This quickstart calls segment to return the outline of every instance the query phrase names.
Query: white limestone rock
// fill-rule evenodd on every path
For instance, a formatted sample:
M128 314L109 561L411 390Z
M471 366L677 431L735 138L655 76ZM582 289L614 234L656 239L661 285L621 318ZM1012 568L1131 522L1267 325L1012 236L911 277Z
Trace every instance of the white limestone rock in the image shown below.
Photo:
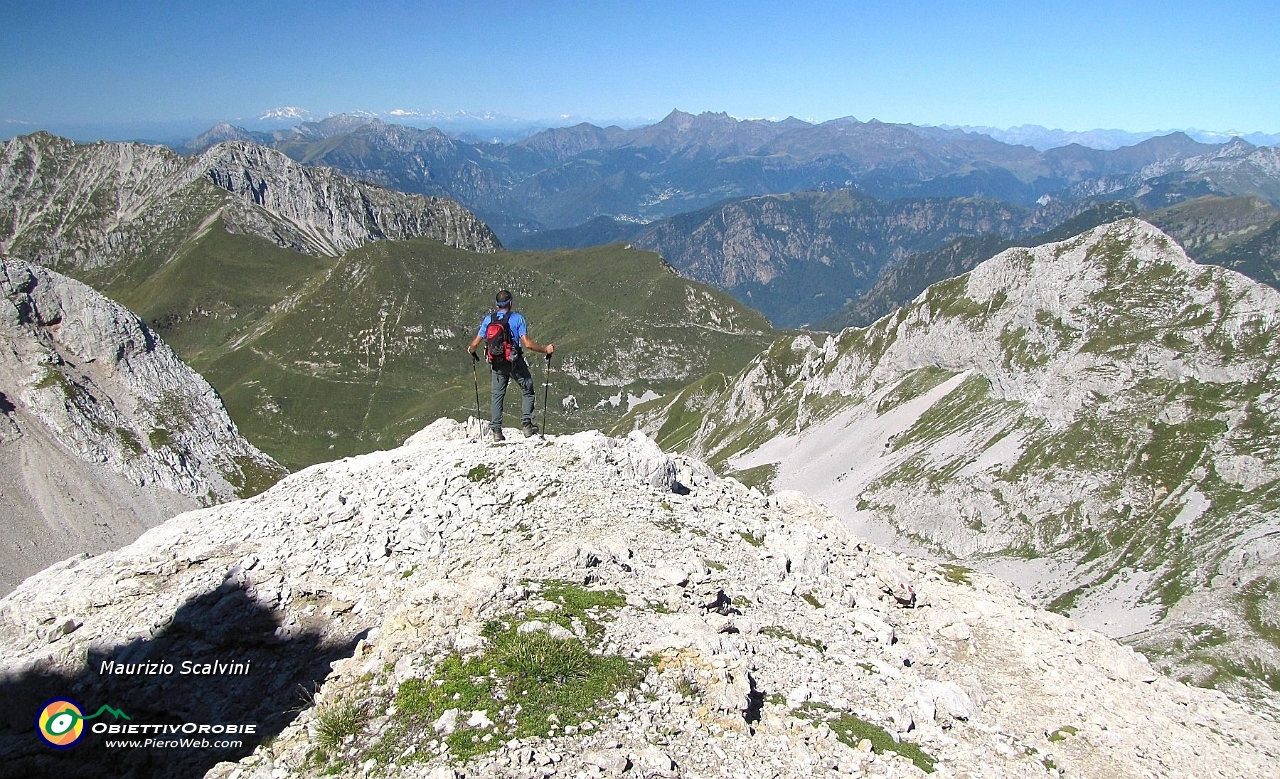
M0 497L11 542L0 549L0 590L6 591L29 573L79 551L98 553L122 545L169 516L199 506L233 499L251 483L279 478L285 470L239 435L213 387L187 366L138 317L83 284L45 268L16 259L0 258L0 426L9 430L0 447Z
M326 668L314 700L263 749L209 771L214 778L305 774L316 764L318 721L328 705L356 700L367 717L329 763L349 777L386 770L374 757L381 739L392 738L403 776L453 773L509 779L537 774L736 777L769 773L787 779L826 775L925 776L906 759L840 738L827 717L855 717L910 742L938 761L937 776L1042 776L1047 753L1071 776L1196 775L1206 763L1238 776L1266 775L1280 746L1271 715L1221 695L1152 675L1132 653L1104 636L1035 608L1021 591L979 571L962 581L927 561L903 557L852 537L827 513L807 519L726 480L712 479L683 498L619 471L618 463L647 457L647 446L624 439L585 441L600 458L584 457L584 436L553 437L524 451L519 485L466 478L476 465L496 466L503 450L440 423L399 449L323 464L293 475L257 498L180 515L112 554L66 562L26 581L0 603L0 683L34 673L77 673L91 651L121 661L180 621L216 656L254 637L246 620L228 622L221 612L245 598L292 638L269 646L347 646ZM428 685L447 657L483 657L487 631L493 624L587 642L595 653L645 660L643 681L595 704L578 722L551 722L553 732L514 739L501 729L509 716L461 701L424 722L405 721L396 697L404 684ZM296 706L292 691L271 689L285 668L265 669L240 681L227 676L225 694L205 693L192 711L218 703L228 718L245 717L245 706ZM566 629L550 620L558 587L617 592L619 606L597 609L598 634ZM804 540L827 565L778 574L771 558L737 531ZM388 557L370 560L363 550L395 534L406 517L438 518L439 553L388 543ZM927 586L927 602L909 608L883 592L882 571ZM9 767L20 772L42 757L38 746L0 732ZM462 765L441 746L446 735L461 733L493 748ZM484 536L472 521L453 521L451 511L462 504L486 506L497 532ZM666 586L655 573L664 564L690 577L686 587ZM523 502L524 490L555 481L557 489L540 501ZM968 628L971 640L947 640L940 629ZM169 652L195 651L175 633ZM173 694L160 679L151 700ZM332 510L348 519L320 526ZM114 705L143 704L117 695Z

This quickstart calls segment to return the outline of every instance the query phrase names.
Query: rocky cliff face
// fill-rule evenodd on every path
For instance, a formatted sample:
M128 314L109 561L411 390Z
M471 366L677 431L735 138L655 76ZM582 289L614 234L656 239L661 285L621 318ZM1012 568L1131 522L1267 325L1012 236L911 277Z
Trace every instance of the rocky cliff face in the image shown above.
M130 541L145 529L176 513L260 491L284 473L279 466L240 437L213 389L188 367L135 316L80 283L49 270L17 260L0 258L0 458L4 463L0 500L5 513L0 582L6 590L35 570L80 551L101 552Z
M294 235L276 233L277 242L299 250L317 252L333 256L377 240L402 240L426 236L456 248L493 253L501 246L491 230L456 202L444 198L409 195L354 181L328 168L304 167L275 150L245 142L228 142L211 148L197 159L204 178L238 197L243 204L251 202L276 219L294 228ZM244 209L232 223L243 231L269 238L250 218L248 225L244 217L258 212Z
M1093 230L1069 241L1004 252L961 277L935 284L904 308L870 326L817 342L807 336L775 346L721 393L689 392L639 411L643 429L688 431L687 449L825 500L864 533L977 563L1025 585L1047 604L1118 636L1129 635L1168 667L1206 684L1276 686L1280 652L1272 627L1278 616L1280 420L1275 369L1280 293L1228 270L1194 264L1168 237L1144 222L1127 220Z
M1250 712L1220 695L1162 678L1130 650L1069 620L1034 607L1016 590L987 575L900 556L854 539L837 519L801 494L765 494L716 477L699 461L665 455L641 434L614 440L595 433L494 445L475 438L479 428L441 420L395 449L309 468L254 499L181 515L118 551L44 571L0 602L6 725L0 745L10 770L34 774L228 777L343 776L779 776L1041 776L1260 775L1270 770L1280 746L1270 714ZM58 753L31 734L33 714L51 695L72 696L92 711L107 703L138 727L210 723L257 726L233 748L120 748L89 728L80 745ZM182 673L183 663L236 665L234 671ZM316 690L299 701L297 687Z
M491 252L500 246L492 232L464 208L450 200L397 193L349 179L328 169L304 167L284 155L244 141L227 141L194 158L184 158L165 148L138 144L100 143L81 145L43 133L14 138L0 147L0 251L38 261L59 271L107 279L131 263L159 265L220 218L229 230L258 236L301 251L332 256L375 240L429 237L456 247Z
M1274 204L1280 203L1280 147L1258 147L1237 138L1228 143L1192 156L1173 156L1153 161L1128 174L1103 176L1079 183L1070 191L1074 195L1120 195L1131 198L1149 208L1158 208L1171 205L1188 199L1207 195L1260 197Z
M658 223L630 238L632 245L658 252L685 276L727 290L761 310L778 326L796 326L813 322L833 313L874 281L885 270L913 252L935 248L959 236L993 235L1011 238L1031 233L1046 217L1030 209L978 198L878 200L849 190L765 196L730 202Z

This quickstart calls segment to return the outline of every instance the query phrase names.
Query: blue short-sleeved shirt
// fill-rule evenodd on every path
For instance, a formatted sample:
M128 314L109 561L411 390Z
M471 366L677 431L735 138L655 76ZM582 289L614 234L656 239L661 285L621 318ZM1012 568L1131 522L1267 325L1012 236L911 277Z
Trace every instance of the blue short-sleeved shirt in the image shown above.
M527 333L527 323L524 317L518 312L512 312L507 316L507 320L517 351L522 352L521 340ZM485 330L491 322L494 314L491 313L484 318L480 324L476 335L483 340L485 335Z

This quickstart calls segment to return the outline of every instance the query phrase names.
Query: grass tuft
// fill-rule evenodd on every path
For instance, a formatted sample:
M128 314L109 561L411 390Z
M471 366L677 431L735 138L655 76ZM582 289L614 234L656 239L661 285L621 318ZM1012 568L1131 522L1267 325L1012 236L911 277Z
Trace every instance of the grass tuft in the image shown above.
M825 722L842 743L854 748L863 739L868 739L877 753L894 752L911 760L918 768L927 773L934 773L937 760L912 743L897 741L884 729L859 718L852 714L838 710L824 704L810 702L805 704L796 711L796 715L814 722Z
M348 700L340 700L322 707L317 718L316 743L325 753L340 748L347 737L358 733L366 720L365 714L357 704Z
M462 761L497 749L510 740L545 737L566 726L577 725L598 714L616 692L637 687L647 664L620 657L593 654L584 642L575 638L555 638L543 632L519 633L515 627L504 628L498 623L489 623L485 632L492 637L484 653L468 658L453 653L438 664L429 679L411 679L402 684L394 697L400 720L369 753L383 764L404 751L408 744L431 734L433 724L452 708L459 711L456 730L443 736L443 748L454 759ZM492 726L470 727L468 713L482 710ZM412 759L430 760L433 752L420 748Z
M592 666L592 656L586 646L579 640L554 638L543 631L518 633L512 638L505 650L504 659L509 670L521 678L541 683L563 684L586 678Z
M826 647L822 641L794 633L787 629L779 626L768 625L760 628L759 632L764 635L779 639L784 639L795 643L802 646L807 646L816 650L820 653L824 652Z
M973 570L964 566L955 564L942 564L939 568L944 579L949 582L963 585L972 586L971 576Z
M474 483L489 482L496 478L495 472L486 463L481 463L471 468L467 474L468 479Z
M1048 736L1047 740L1051 742L1058 742L1063 741L1070 736L1074 736L1078 734L1078 729L1073 726L1067 725L1059 728Z

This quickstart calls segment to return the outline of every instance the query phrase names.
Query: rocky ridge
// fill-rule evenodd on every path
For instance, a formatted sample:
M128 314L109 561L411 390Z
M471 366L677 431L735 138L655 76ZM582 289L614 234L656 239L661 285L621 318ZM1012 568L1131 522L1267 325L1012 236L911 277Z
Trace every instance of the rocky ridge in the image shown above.
M1018 590L990 576L904 557L853 538L838 519L799 493L765 494L714 474L696 459L668 456L639 432L618 440L595 433L493 444L476 438L480 427L440 419L397 449L310 467L255 498L178 516L121 550L57 565L30 579L0 603L2 688L15 702L41 694L40 679L97 705L108 700L138 723L181 720L273 723L241 751L106 749L96 739L60 753L36 745L28 712L15 710L0 745L7 766L31 775L207 775L218 779L317 775L378 776L908 777L930 770L941 776L1257 776L1271 769L1280 750L1274 721L1210 691L1187 687L1156 674L1140 656L1097 633L1032 605ZM183 659L251 661L255 673L222 677L193 699L177 675L132 677L85 668L100 662L176 662ZM344 648L294 719L287 667L276 656L290 645ZM515 693L520 676L501 663L477 666L511 645L550 653L507 658L532 674L568 652L575 660L563 675ZM551 711L535 708L541 689L589 696ZM585 668L623 668L606 689L588 688Z
M331 256L376 240L429 237L455 247L492 253L500 246L492 231L463 207L447 199L403 194L355 181L326 168L304 167L278 152L238 139L214 146L195 158L184 158L165 148L134 143L98 143L83 146L43 133L13 138L0 148L0 251L37 261L56 270L82 275L114 266L133 262L162 263L220 219L230 232L248 233L300 251Z
M292 227L295 235L281 230L274 235L281 246L336 256L375 240L401 240L426 236L452 247L491 253L501 247L496 237L486 225L456 202L443 198L411 195L357 182L331 169L298 165L282 153L248 142L227 142L205 152L196 160L204 178ZM268 238L258 225L238 223L240 229Z
M978 565L1023 584L1043 603L1140 646L1167 671L1198 682L1273 697L1280 679L1280 648L1272 627L1280 618L1280 511L1276 345L1280 324L1280 293L1226 269L1196 265L1160 230L1132 218L1095 229L1067 241L1003 252L960 277L934 284L907 306L871 325L817 341L809 335L778 343L717 393L698 387L638 409L633 423L668 443L778 487L799 489L822 500L871 538Z
M1123 195L1152 208L1167 206L1190 198L1208 195L1261 197L1275 204L1280 203L1280 148L1269 146L1256 146L1238 137L1225 144L1200 154L1169 157L1151 162L1133 172L1122 175L1105 175L1076 185L1071 191L1074 196L1110 195Z
M284 471L240 436L213 388L186 365L137 317L79 282L30 263L0 257L0 459L4 464L0 500L5 512L2 584L6 590L31 573L79 551L100 552L121 545L174 513L261 491Z

